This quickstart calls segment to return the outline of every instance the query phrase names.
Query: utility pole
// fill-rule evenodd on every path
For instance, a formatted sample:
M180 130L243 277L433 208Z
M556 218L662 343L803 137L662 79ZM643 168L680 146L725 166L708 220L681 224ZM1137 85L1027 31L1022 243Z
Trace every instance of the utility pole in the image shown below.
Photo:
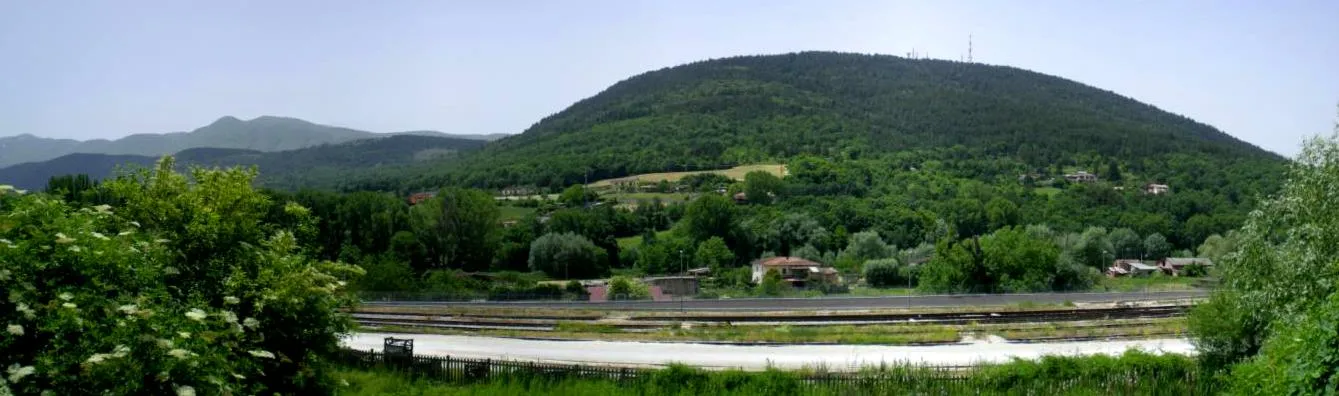
M684 254L684 249L679 250L681 261L681 267L682 271L681 276L686 274L686 260ZM686 296L680 295L679 297L681 312L682 313L686 312L684 305L684 300Z

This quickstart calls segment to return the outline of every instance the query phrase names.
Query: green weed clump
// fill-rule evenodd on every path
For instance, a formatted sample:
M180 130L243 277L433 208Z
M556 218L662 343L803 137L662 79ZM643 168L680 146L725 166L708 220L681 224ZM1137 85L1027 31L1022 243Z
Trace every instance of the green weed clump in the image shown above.
M584 333L622 333L621 329L615 326L608 324L593 323L570 321L560 321L555 325L555 330L561 332Z

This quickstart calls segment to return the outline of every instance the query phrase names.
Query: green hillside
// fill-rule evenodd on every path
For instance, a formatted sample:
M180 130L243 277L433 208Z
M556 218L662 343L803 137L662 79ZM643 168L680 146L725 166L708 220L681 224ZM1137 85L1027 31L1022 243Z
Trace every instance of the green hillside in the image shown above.
M765 189L774 199L752 198L739 214L739 230L723 236L741 261L765 254L802 254L833 261L853 232L872 231L901 249L939 241L985 235L1009 226L1044 225L1038 234L1053 235L1071 248L1089 230L1090 266L1104 269L1101 257L1150 255L1191 254L1208 236L1238 227L1258 198L1277 189L1286 160L1198 122L1104 90L1068 80L1011 67L869 55L814 52L711 60L649 72L627 79L536 123L522 134L492 142L479 151L451 160L363 173L344 185L346 190L424 191L446 186L493 188L530 185L550 194L581 182L648 173L722 169L744 164L783 163L789 172L781 183ZM1096 183L1069 183L1064 175L1081 171L1097 175ZM1127 249L1102 247L1106 233L1117 231ZM1171 194L1146 194L1145 184L1169 184ZM637 236L638 226L624 226L610 237ZM1134 236L1151 249L1128 248ZM749 191L743 182L728 191ZM608 237L592 232L593 242Z
M425 277L433 269L530 271L563 268L562 276L604 276L614 269L660 274L677 272L690 261L724 271L725 287L747 287L747 263L767 255L796 256L835 266L855 280L865 268L879 269L896 286L912 281L932 292L1084 290L1100 287L1096 279L1117 258L1154 259L1212 253L1264 195L1277 191L1287 161L1198 122L1080 83L1014 68L944 61L832 53L807 53L710 60L632 77L539 122L525 132L458 155L438 155L423 144L406 140L383 153L377 143L337 145L275 154L219 149L183 151L183 162L214 164L260 164L265 186L395 192L342 194L327 191L275 192L276 202L297 200L320 219L320 255L330 258L370 256ZM679 181L625 187L626 194L600 194L575 185L591 181L658 172L683 172ZM784 178L764 171L745 174L742 179L698 172L750 164L785 165ZM555 196L544 200L511 200L500 210L492 197L511 185L526 195ZM384 291L422 287L461 292L444 277L437 286L405 284L393 278L376 286ZM406 209L408 192L439 191L440 196ZM571 262L529 260L537 243L541 259L560 257ZM1072 183L1065 176L1081 172L1092 174ZM1169 190L1145 191L1148 184L1165 184ZM640 235L636 248L618 240ZM477 187L487 191L440 187Z
M460 153L477 149L486 143L479 140L443 137L408 135L396 135L278 152L264 152L255 150L222 148L194 148L181 151L174 154L180 165L232 166L236 165L257 166L262 174L259 180L265 186L283 189L295 189L303 187L332 189L339 188L343 179L359 172L374 172L389 168L397 169L408 164L454 157ZM159 158L154 156L92 154L71 154L47 161L21 164L0 169L0 184L8 184L27 189L41 189L51 177L72 174L86 174L98 179L113 175L118 167L142 166L152 164Z
M478 154L468 165L443 172L396 176L416 187L456 184L498 187L513 184L556 186L639 173L725 168L739 164L782 161L805 153L834 158L862 158L915 149L945 149L960 146L973 155L1011 158L1027 166L1048 166L1088 155L1119 158L1133 166L1171 154L1195 154L1221 158L1280 159L1275 155L1234 138L1211 127L1104 90L1065 79L1010 67L937 60L913 60L890 56L811 52L794 54L738 57L705 61L650 72L627 79L536 123L522 134L499 140Z

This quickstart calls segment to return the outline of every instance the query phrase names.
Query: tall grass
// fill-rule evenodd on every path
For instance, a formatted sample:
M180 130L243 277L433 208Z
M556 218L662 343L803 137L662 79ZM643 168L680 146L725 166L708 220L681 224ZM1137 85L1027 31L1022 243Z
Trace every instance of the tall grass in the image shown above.
M340 376L348 383L340 394L357 395L620 395L849 395L882 394L993 395L1183 395L1211 394L1217 391L1214 379L1201 374L1193 359L1178 355L1154 355L1133 351L1120 356L1048 357L1035 361L1018 361L955 371L907 366L891 366L868 368L858 373L840 374L771 370L761 372L727 371L705 371L681 365L674 365L625 380L560 377L511 372L479 381L451 384L407 377L384 371L343 371Z

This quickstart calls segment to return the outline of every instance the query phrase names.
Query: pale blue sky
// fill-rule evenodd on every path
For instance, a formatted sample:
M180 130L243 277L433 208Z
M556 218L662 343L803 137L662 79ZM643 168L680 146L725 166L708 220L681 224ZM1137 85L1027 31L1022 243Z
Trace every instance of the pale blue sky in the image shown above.
M222 116L279 115L373 131L431 129L451 133L518 133L539 119L633 74L692 61L736 55L825 50L904 55L914 49L931 57L957 59L966 53L968 35L973 35L977 62L1015 66L1077 80L1195 118L1268 149L1292 156L1304 136L1330 132L1339 102L1339 1L1027 1L504 1L322 1L15 0L0 2L0 136L21 134L85 139L194 129Z

